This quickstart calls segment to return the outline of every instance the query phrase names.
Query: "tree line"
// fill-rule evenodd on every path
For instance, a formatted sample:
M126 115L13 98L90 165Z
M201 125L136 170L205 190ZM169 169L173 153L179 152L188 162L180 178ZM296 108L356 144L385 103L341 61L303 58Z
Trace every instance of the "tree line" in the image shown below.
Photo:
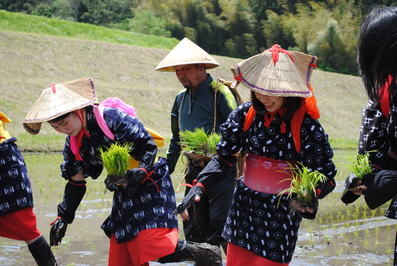
M355 75L357 74L356 51L359 29L365 16L373 5L381 5L392 6L397 4L397 0L328 0L318 1L296 0L140 0L1 0L0 8L13 12L18 12L108 27L122 30L181 39L187 37L211 54L221 55L239 58L246 58L261 52L275 44L279 44L285 49L299 51L315 55L319 58L318 67L323 70Z

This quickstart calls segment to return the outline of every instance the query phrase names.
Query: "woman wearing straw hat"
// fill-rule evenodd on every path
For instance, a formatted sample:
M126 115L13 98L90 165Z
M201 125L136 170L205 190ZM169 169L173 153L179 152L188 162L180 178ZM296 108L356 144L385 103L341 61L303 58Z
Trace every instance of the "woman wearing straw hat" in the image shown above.
M243 175L238 181L228 218L223 233L228 242L227 265L289 265L296 245L299 226L302 218L314 219L318 206L317 199L323 198L335 188L334 177L337 171L332 161L333 152L328 142L328 138L318 120L319 114L314 97L311 92L309 80L317 58L303 53L283 50L277 44L270 49L243 61L231 68L235 78L251 91L252 100L241 105L231 113L227 121L221 127L221 139L217 147L218 153L198 176L198 183L190 191L176 211L183 217L187 214L185 208L195 201L199 200L204 190L208 191L222 179L222 175L227 174L236 161L235 155L241 150L247 152ZM313 203L308 205L296 199L290 200L287 194L282 194L284 190L290 188L291 171L294 166L306 167L311 171L317 171L327 176L327 181L319 183L316 188Z
M30 134L39 134L42 122L46 121L58 132L67 134L63 155L64 161L61 166L62 175L67 181L63 201L58 206L58 216L52 224L50 235L50 245L58 245L64 236L68 224L73 222L76 210L80 203L86 191L86 179L89 175L94 179L98 178L103 169L102 162L100 158L100 148L107 148L113 143L133 143L134 147L129 154L139 162L139 167L127 171L128 186L111 186L114 195L111 214L101 226L110 239L108 265L127 266L149 265L148 261L170 254L174 251L177 243L177 217L173 212L175 208L175 194L164 157L155 162L157 147L149 133L145 129L139 120L117 109L108 107L103 109L103 117L109 129L114 135L114 139L108 138L99 126L93 105L98 103L93 81L89 79L81 79L61 84L52 84L46 88L27 114L23 125Z
M171 113L171 127L172 135L167 153L167 164L172 174L181 152L179 132L192 131L198 128L203 128L208 134L212 132L219 133L219 126L225 122L230 113L237 107L236 99L232 91L226 86L214 79L207 73L208 69L216 68L220 65L214 58L188 38L183 38L156 67L156 71L174 72L185 89L181 90L176 96ZM183 226L186 240L210 244L218 247L222 245L225 249L227 243L221 235L233 194L236 174L234 169L226 179L209 193L204 194L201 202L189 209L190 219L183 220ZM188 169L184 177L189 186L194 182L203 167L189 160ZM179 262L177 254L161 259L162 262ZM186 187L185 194L189 191L190 187Z
M17 240L26 241L28 248L36 262L40 266L52 266L57 265L55 258L48 243L36 227L36 217L33 211L33 202L32 189L24 159L16 143L16 138L10 135L5 126L6 123L11 123L11 121L4 113L0 112L0 237L4 237Z

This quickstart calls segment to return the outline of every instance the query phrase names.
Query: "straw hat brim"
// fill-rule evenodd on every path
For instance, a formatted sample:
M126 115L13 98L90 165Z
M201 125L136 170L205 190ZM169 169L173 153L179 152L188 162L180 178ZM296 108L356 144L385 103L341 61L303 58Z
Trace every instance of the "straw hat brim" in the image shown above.
M209 54L204 50L186 37L180 41L155 68L156 71L171 72L175 71L174 67L176 66L194 64L204 64L207 69L212 69L218 67L220 64Z
M246 87L255 92L269 96L286 97L310 97L312 94L308 86L313 68L317 61L317 57L298 52L289 51L294 59L293 61L290 56L284 53L278 53L278 59L275 64L272 57L272 53L267 51L249 58L232 67L231 70L235 78L241 82Z
M98 103L95 87L92 79L87 78L85 79L81 79L61 84L55 84L54 86L50 86L43 90L40 96L28 112L23 122L24 129L31 134L38 134L40 131L42 122L44 122L52 120L63 115L90 105Z

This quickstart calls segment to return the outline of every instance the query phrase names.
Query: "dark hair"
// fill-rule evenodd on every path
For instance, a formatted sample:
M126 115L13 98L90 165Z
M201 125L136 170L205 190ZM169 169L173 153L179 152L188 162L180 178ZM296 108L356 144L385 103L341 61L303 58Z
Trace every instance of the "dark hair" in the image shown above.
M286 120L292 118L292 115L302 106L303 102L304 99L300 97L285 97L286 102L285 107L287 112L283 115L283 119ZM251 97L254 109L258 112L261 111L266 111L265 107L259 100L255 95L255 92L251 91Z
M58 117L55 118L47 122L50 123L55 123L60 121L64 119L69 116L72 112L68 112L70 113L67 113Z
M397 7L391 7L375 6L367 16L361 27L358 45L358 59L359 73L362 79L369 98L377 103L379 100L378 89L384 84L390 75L395 80L397 76ZM389 89L391 95L396 95L396 85L393 81Z
M205 71L206 69L206 64L204 63L196 63L195 65L196 69L199 69L199 65L203 65Z

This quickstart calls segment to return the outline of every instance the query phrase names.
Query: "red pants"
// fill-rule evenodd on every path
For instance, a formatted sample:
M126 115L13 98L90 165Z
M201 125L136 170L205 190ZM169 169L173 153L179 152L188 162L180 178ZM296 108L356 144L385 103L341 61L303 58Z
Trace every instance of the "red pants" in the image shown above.
M227 251L227 255L226 262L227 266L242 266L246 265L255 266L287 266L290 264L288 263L280 263L269 260L257 255L254 253L243 248L239 247L236 245L228 243Z
M33 208L29 207L18 211L0 216L0 236L16 240L27 241L32 240L41 236L41 234L36 226L36 217L33 212Z
M155 260L175 252L178 238L178 233L177 229L161 228L157 229L149 229L141 231L136 237L124 243L118 244L114 234L111 235L110 240L110 244L108 260L108 266L149 266L149 261Z

